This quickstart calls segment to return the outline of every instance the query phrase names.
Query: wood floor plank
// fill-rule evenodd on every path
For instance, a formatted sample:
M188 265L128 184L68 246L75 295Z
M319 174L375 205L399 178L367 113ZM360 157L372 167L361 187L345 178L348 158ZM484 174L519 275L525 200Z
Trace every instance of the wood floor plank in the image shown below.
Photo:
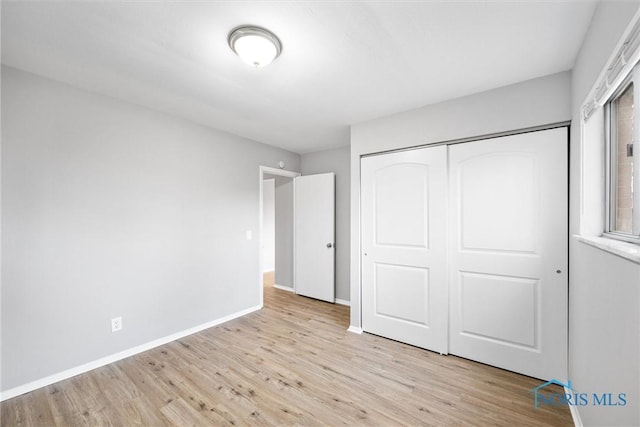
M349 308L318 301L272 288L273 277L265 274L265 307L259 311L76 377L0 403L0 422L5 426L147 425L152 426L172 425L223 426L319 425L378 426L423 425L570 426L572 421L567 407L534 408L531 390L541 381L453 356L445 356L368 334L357 335L348 332Z

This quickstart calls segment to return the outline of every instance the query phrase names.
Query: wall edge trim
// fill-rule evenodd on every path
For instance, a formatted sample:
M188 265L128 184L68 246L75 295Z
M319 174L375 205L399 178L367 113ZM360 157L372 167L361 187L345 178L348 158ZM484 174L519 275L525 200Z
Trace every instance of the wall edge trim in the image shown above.
M575 427L583 427L583 424L579 414L577 406L573 405L569 405L570 413L572 417L573 422ZM568 395L572 394L572 390L571 390L566 387L564 387L565 394Z
M294 289L291 287L275 284L272 286L277 289L289 292L294 292Z
M362 328L356 326L350 325L348 329L346 330L349 332L357 334L362 334L363 332Z

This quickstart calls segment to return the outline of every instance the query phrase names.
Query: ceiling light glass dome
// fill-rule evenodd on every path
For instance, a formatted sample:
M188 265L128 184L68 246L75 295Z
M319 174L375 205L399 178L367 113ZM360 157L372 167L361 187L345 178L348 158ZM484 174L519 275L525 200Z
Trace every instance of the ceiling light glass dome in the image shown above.
M229 34L228 41L230 48L246 63L256 68L260 68L269 64L280 55L282 48L280 40L271 32L263 28L255 26L243 26L235 29Z

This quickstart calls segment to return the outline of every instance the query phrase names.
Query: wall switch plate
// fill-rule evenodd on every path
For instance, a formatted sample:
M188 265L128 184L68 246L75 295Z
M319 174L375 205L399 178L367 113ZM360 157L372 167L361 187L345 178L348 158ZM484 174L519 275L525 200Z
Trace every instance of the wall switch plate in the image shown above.
M122 330L122 317L117 317L112 319L111 320L111 328L112 332L116 332Z
M246 233L246 240L249 241L253 239L253 235L252 230L247 230Z

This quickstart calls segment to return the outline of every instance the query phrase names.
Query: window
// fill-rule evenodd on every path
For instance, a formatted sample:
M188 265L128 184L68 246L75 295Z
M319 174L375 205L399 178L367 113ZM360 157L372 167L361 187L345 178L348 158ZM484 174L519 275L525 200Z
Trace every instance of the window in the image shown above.
M637 97L640 81L635 82L635 76L640 76L640 68L636 68L628 79L623 83L606 104L607 136L607 163L606 168L607 186L607 222L604 230L609 236L629 241L640 242L640 191L638 190L640 161L638 162L640 149L634 148L635 128L639 122L636 118L640 109L634 107L634 102Z

